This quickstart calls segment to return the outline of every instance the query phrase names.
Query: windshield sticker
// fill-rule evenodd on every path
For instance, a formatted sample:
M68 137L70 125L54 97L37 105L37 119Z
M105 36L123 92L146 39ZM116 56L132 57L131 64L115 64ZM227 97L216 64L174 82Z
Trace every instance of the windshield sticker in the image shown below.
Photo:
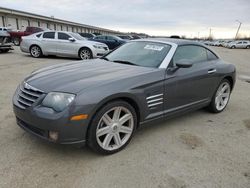
M157 51L161 51L164 47L165 46L150 45L146 45L144 48L144 49Z

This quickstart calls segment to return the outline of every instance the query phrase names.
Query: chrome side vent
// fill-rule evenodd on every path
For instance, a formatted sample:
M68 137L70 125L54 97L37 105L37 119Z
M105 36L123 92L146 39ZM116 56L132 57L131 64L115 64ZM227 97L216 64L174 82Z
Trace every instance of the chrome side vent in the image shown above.
M31 106L44 92L31 86L25 82L23 82L25 83L20 86L20 89L18 93L18 99L17 99L20 106L24 109L25 109Z
M146 98L147 102L149 108L152 108L157 106L163 104L163 94L156 94L158 95L153 95Z

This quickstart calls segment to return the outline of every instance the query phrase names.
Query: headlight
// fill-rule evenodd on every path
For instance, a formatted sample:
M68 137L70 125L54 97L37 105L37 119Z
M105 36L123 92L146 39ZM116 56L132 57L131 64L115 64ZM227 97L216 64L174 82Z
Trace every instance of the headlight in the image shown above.
M103 49L105 47L97 45L93 45L93 47L99 49Z
M47 95L44 99L42 103L43 106L49 107L54 109L55 111L60 112L62 111L74 100L75 96L74 94L65 93L51 92L47 94Z

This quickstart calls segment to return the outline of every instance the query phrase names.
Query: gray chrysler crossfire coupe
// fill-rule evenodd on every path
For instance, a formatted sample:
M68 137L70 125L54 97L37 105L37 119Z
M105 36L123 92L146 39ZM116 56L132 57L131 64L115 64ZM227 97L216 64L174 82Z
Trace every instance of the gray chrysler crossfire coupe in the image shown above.
M34 72L19 85L13 97L13 106L18 125L32 134L49 141L62 144L74 144L81 145L86 144L95 151L106 154L110 154L120 151L128 144L137 128L144 124L160 119L172 117L190 111L206 107L215 113L223 111L229 102L230 95L235 83L235 66L225 63L211 50L199 43L180 39L140 39L127 43L99 59L74 62L47 67Z

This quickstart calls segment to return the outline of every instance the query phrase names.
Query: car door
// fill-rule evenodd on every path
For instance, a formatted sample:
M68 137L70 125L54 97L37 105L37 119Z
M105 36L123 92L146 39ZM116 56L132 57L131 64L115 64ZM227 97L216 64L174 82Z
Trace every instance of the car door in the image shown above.
M165 89L165 112L166 114L185 109L194 106L203 104L209 101L216 87L217 78L216 75L216 69L217 59L216 55L209 50L201 46L191 45L186 45L182 46L179 46L176 51L166 72ZM188 68L177 68L175 63L182 62L188 62L192 63L192 67Z
M243 42L241 41L236 43L236 48L242 48L243 44Z
M242 44L242 48L246 48L248 44L248 42L247 41L243 41Z
M42 38L41 42L42 44L42 51L47 54L55 55L57 52L57 42L55 38L55 32L51 31L47 32L44 32Z
M72 56L77 55L77 48L78 50L77 40L73 38L73 37L66 33L62 32L58 32L57 35L57 54L60 55L67 55ZM70 38L75 40L68 40L71 39Z

